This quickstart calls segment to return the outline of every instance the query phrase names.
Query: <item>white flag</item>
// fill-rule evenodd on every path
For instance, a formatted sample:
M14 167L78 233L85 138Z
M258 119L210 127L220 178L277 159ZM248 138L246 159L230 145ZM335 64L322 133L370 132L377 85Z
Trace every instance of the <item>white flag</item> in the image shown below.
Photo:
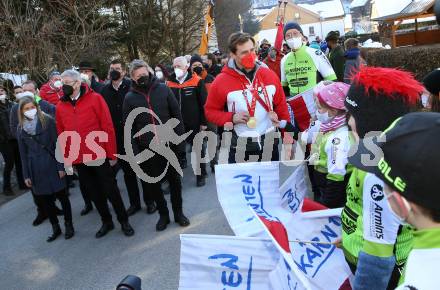
M349 272L342 251L331 244L341 238L340 210L323 211L315 218L304 216L299 209L307 189L300 188L306 185L296 186L293 182L297 180L301 171L305 174L305 170L300 167L279 190L279 163L274 162L270 163L252 163L221 165L217 167L216 174L218 197L230 225L236 235L242 236L268 236L272 238L294 274L294 278L302 282L298 286L314 289L337 289L347 279ZM290 249L286 246L283 231L279 230L281 227L286 229L288 240L312 241L317 243L293 243ZM282 194L295 187L298 195L289 196ZM252 218L252 211L258 216L259 220ZM261 232L266 228L266 235ZM282 263L277 266L282 269ZM299 205L294 203L299 201Z
M258 290L279 290L270 286L269 274L275 269L280 258L280 254L269 239L254 238L204 235L181 235L180 281L179 284L179 290L204 290L219 289Z
M307 185L305 181L306 172L307 168L305 162L295 169L292 173L279 189L281 196L281 203L282 207L288 210L293 213L295 213L299 210L301 210L304 198L308 195L309 191Z

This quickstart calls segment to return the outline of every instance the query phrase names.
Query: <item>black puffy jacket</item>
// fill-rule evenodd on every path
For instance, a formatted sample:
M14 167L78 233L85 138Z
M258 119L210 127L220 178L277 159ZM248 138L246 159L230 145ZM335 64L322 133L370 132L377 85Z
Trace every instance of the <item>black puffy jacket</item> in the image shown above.
M158 125L159 121L163 124L167 123L169 119L176 118L180 123L175 127L174 132L180 136L185 133L179 106L177 101L171 90L165 84L161 83L154 77L151 87L150 93L143 92L132 86L130 90L125 97L123 105L123 113L124 123L126 122L128 117L132 111L138 108L147 108L154 112L154 113L159 119L158 121L156 117L148 113L142 113L136 116L132 128L131 135L132 137L138 132L146 126L153 124ZM134 139L133 146L141 151L146 148L148 148L154 137L154 132L149 132ZM180 152L184 152L184 142L182 142L177 146L170 146L175 151Z
M0 143L4 143L8 142L8 140L14 139L13 135L11 133L9 125L9 121L11 110L13 103L6 99L5 103L0 102Z

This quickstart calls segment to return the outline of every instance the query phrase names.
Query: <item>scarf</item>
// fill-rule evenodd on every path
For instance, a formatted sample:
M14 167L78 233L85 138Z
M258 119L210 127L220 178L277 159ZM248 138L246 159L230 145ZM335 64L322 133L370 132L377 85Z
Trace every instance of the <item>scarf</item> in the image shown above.
M322 124L321 122L320 130L322 133L326 133L330 131L333 131L345 125L346 123L346 115L344 114L345 115L340 115L335 117L332 121L326 124Z
M23 130L30 135L35 135L36 133L36 128L38 120L38 116L34 116L36 117L32 120L25 119L23 123Z

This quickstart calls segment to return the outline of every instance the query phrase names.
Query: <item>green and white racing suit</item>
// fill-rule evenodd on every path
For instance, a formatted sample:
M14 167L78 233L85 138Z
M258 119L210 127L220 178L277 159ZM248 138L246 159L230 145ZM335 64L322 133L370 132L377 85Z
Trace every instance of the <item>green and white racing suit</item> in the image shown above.
M298 51L292 51L285 55L281 61L281 82L284 87L289 87L290 93L293 96L313 88L317 83L319 72L324 80L336 80L337 78L335 73L330 63L325 55L321 50L317 50L304 45Z
M347 260L352 266L356 266L358 261L359 254L361 251L372 256L381 257L390 257L395 256L396 260L396 265L400 270L404 265L412 246L413 230L410 226L402 226L399 220L391 211L384 193L384 182L373 174L367 173L359 169L354 168L347 187L347 202L342 213L342 241L344 253Z
M428 229L415 231L414 234L413 248L410 252L404 273L403 282L400 287L396 288L399 290L415 289L432 290L439 289L437 277L440 265L440 228Z
M339 208L345 206L346 196L346 186L353 167L348 162L348 154L352 143L348 126L344 125L336 130L320 134L315 142L312 146L312 157L309 164L314 164L314 170L313 172L314 180L318 190L315 194L315 200L329 208ZM315 156L319 156L315 162Z

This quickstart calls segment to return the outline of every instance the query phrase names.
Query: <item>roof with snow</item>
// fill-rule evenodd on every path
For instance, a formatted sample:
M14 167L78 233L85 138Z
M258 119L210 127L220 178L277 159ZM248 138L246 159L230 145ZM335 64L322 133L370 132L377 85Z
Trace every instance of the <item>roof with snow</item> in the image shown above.
M377 17L382 17L384 16L393 14L398 13L403 10L406 6L412 2L412 0L376 0L373 5L376 13L377 13Z
M351 8L363 7L364 6L367 4L368 0L354 0L350 5Z
M329 0L327 1L317 2L314 4L296 4L301 7L309 10L325 18L330 18L344 16L345 14L343 6L341 0Z
M379 21L385 21L389 20L405 18L414 16L426 13L428 10L432 8L435 2L435 0L414 0L412 1L410 0L410 3L401 10L400 12L382 16L374 19L372 20Z
M264 16L270 13L273 9L274 8L271 8L267 9L255 9L253 10L253 14L258 17L259 16Z

